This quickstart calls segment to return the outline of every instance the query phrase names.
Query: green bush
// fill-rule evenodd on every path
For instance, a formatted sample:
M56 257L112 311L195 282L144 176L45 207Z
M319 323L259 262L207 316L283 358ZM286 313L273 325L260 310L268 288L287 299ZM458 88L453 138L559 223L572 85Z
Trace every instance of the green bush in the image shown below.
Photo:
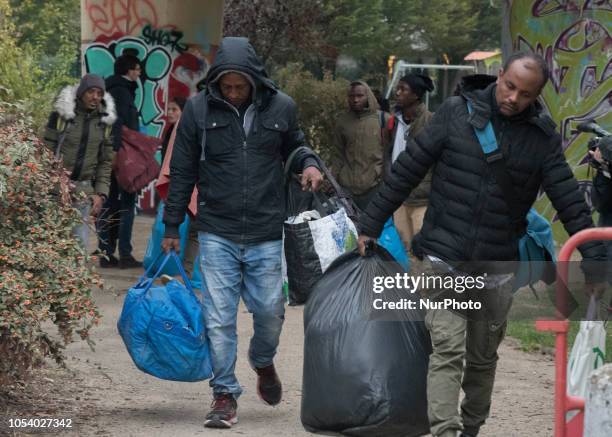
M334 144L334 132L336 119L341 112L347 109L346 99L349 82L344 79L334 80L329 73L325 74L323 80L316 79L310 72L306 71L298 64L290 64L274 73L274 78L284 92L291 96L297 102L300 118L300 123L309 144L322 158L325 162L329 162L330 155L330 149Z
M20 102L22 113L32 117L33 126L40 132L50 111L53 99L60 89L67 84L76 82L78 78L74 76L73 67L79 51L78 42L73 41L75 32L78 33L78 26L69 27L65 22L68 18L63 18L56 2L45 2L42 11L38 11L48 22L41 22L22 11L22 16L16 17L14 13L24 9L37 10L38 6L30 0L15 3L19 5L15 11L8 0L0 0L0 74L0 86L3 90L2 101L14 103ZM31 22L23 21L26 17L30 17ZM29 38L22 38L25 31ZM52 38L48 35L60 35ZM74 0L65 0L69 3ZM48 50L53 50L52 55Z
M103 286L92 266L92 260L80 247L72 235L72 230L81 220L79 212L72 207L70 183L66 173L47 147L37 138L16 105L9 106L0 102L0 358L0 385L16 379L23 379L30 368L49 356L62 363L62 347L73 340L74 332L87 341L90 328L98 322L100 316L91 298L92 286ZM47 321L52 321L58 329L59 337L53 330Z

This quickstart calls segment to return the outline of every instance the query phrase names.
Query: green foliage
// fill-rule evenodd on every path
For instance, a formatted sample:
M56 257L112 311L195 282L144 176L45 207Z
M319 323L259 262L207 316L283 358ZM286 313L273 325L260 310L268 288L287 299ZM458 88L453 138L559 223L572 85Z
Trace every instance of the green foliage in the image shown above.
M452 63L461 63L465 55L479 47L474 47L471 37L477 23L477 17L472 1L444 0L427 0L427 7L422 9L423 13L416 24L416 30L436 59L440 59L443 53L447 53ZM444 11L444 13L432 13L435 11Z
M26 114L33 116L35 126L41 127L49 113L53 98L61 87L76 80L78 76L75 66L79 52L80 27L79 0L55 0L51 1L33 0L0 0L0 72L0 86L6 89L4 100L10 102L23 102L23 109Z
M350 73L343 69L338 72L352 78L372 77L387 74L387 60L390 55L413 62L442 62L445 54L452 63L462 63L465 55L474 50L499 48L501 44L502 9L500 0L316 0L306 2L295 0L226 0L225 5L224 34L249 37L261 57L271 66L283 66L288 62L300 62L320 78L326 69L335 72L338 56L350 57L357 65Z
M13 9L14 22L18 29L17 42L19 46L29 45L49 56L54 56L60 54L68 48L74 53L74 48L78 48L80 41L80 0L11 0L10 3Z
M49 149L38 140L19 114L18 104L11 107L13 114L9 113L5 104L0 102L0 357L0 385L15 379L22 379L30 368L49 356L62 363L62 351L64 345L72 341L74 332L87 341L90 328L97 323L100 316L91 298L91 287L103 285L92 267L92 259L80 248L71 231L81 220L80 214L72 205L69 180L60 162L56 161ZM49 319L57 326L61 338L49 331Z
M499 0L479 0L475 14L477 17L477 23L472 33L472 43L475 50L493 50L501 48L502 30L503 1Z
M296 101L300 116L300 124L305 133L309 145L321 156L324 161L328 162L331 155L330 150L334 143L334 133L335 123L339 113L347 109L346 98L349 82L343 79L333 80L330 73L326 73L322 80L318 80L309 72L304 70L301 64L290 64L275 73L274 77L281 89Z
M341 53L361 58L368 58L376 55L388 45L388 41L392 40L388 21L383 10L384 0L372 0L368 1L358 0L326 1L326 13L331 19L329 27L329 40L337 47Z
M0 64L0 84L5 90L10 101L18 101L28 98L33 90L37 88L36 77L40 73L40 69L37 68L32 61L33 57L31 51L22 49L18 46L14 36L16 32L16 27L12 20L12 12L7 0L0 0L0 58L2 61Z

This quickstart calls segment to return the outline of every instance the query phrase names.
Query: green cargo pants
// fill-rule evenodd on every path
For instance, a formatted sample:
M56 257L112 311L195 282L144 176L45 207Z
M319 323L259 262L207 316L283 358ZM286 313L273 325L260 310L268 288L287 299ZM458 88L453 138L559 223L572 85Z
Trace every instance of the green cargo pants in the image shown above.
M436 437L455 437L460 430L472 435L476 435L488 416L490 409L492 392L498 358L497 350L504 337L506 328L506 320L486 321L473 321L445 309L429 309L425 317L425 324L430 333L433 349L429 364L427 382L428 412L432 435ZM430 262L424 261L415 269L418 273L439 274L432 270ZM513 280L502 285L496 292L511 296ZM461 404L461 413L458 412L459 395L462 388L465 396Z

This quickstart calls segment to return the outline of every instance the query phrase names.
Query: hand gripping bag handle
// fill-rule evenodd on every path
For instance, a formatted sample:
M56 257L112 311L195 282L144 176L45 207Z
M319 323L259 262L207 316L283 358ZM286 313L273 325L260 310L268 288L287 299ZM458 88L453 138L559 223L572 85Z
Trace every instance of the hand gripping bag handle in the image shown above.
M343 198L350 198L338 183L331 173L322 160L311 148L304 146L300 146L293 151L289 156L286 161L284 170L285 174L285 178L287 178L289 174L292 163L295 157L299 151L307 151L312 153L312 156L316 161L325 177L329 181L332 186L338 197Z
M165 257L155 274L149 279L148 279L148 283L144 291L145 294L151 287L153 283L160 275L169 259L171 258L175 261L182 278L184 280L186 288L195 296L195 294L190 281L183 267L179 257L173 249L167 254L165 254ZM161 256L165 253L161 252L140 279L138 283L137 287L141 285L145 279L148 275Z

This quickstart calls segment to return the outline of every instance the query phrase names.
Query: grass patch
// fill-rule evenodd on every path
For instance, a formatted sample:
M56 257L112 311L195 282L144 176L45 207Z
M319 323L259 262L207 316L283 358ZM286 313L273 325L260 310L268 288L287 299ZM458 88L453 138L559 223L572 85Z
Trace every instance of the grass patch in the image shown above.
M529 352L539 351L554 348L555 342L555 337L554 333L536 331L534 321L508 321L507 335L512 337L518 340L522 349ZM607 323L606 328L606 362L612 362L612 323ZM570 329L568 337L568 355L579 329L579 321L570 321Z

